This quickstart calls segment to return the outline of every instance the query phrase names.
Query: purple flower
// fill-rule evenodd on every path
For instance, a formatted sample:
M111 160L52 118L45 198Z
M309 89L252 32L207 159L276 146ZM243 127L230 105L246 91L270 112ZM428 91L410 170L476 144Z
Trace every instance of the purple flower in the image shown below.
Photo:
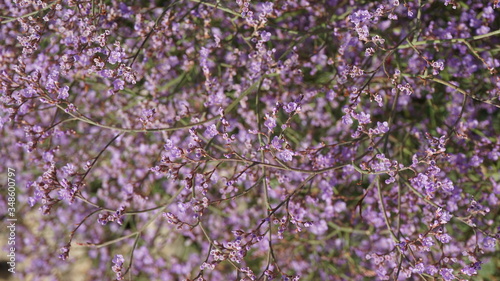
M278 151L277 158L285 162L289 162L293 160L294 153L293 152L293 151L287 149L279 152Z
M275 5L271 2L266 2L262 4L262 12L265 14L271 14L273 11L273 7Z
M125 261L123 256L121 255L115 255L115 256L112 261L112 263L118 266L122 266L124 264L124 260Z
M276 120L272 117L267 114L266 115L264 124L271 132L275 128L277 124L276 125Z
M487 248L493 249L495 247L496 243L496 239L492 237L487 236L487 237L484 238L482 244L483 242L484 247Z
M440 71L443 71L444 69L444 61L442 60L437 60L439 61L432 62L431 65L433 69L433 75L438 75Z
M432 265L427 265L425 270L426 272L427 273L431 275L436 275L434 274L438 273L438 268L436 266Z
M124 86L125 82L121 79L117 79L113 81L113 90L115 91L119 91L124 89Z
M375 49L374 49L371 47L367 48L366 48L365 52L365 56L369 57L374 55L375 53Z
M360 10L353 13L349 16L349 20L354 24L357 26L361 24L362 23L364 23L372 18L372 16L370 12L366 10Z
M346 125L351 125L353 122L351 116L348 114L344 115L342 117L342 123Z
M212 138L219 134L219 132L218 132L215 124L211 124L213 125L208 126L205 132L205 136L208 138Z
M376 271L377 275L380 279L381 280L389 280L390 277L386 274L388 273L386 268L383 266L379 266L377 270Z
M423 173L420 173L415 177L409 180L415 188L422 191L425 191L427 196L432 196L436 189L436 184L427 175Z
M291 113L297 109L298 107L297 103L293 102L291 102L289 103L282 108L288 113Z
M33 197L29 197L28 199L28 203L30 207L32 207L36 204L37 200L37 199Z
M441 268L439 271L439 273L443 278L446 281L454 280L456 278L453 274L453 269L445 268Z
M182 150L177 147L173 147L170 151L170 155L174 158L179 158L181 157L183 152L182 151Z
M284 142L285 141L276 136L274 136L272 141L271 144L275 149L280 150L282 147L282 145Z
M68 98L69 94L69 86L65 86L60 88L58 94L57 99L64 100L66 100Z
M70 248L67 246L65 246L61 248L60 251L61 254L59 255L59 259L64 260L66 260L69 256Z
M430 246L431 248L434 244L433 238L430 236L421 237L423 236L420 233L419 237L421 242L423 246L423 250L426 251L430 251Z
M317 222L316 222L309 226L309 230L313 233L317 235L321 235L325 233L328 229L328 228L327 224L325 220L321 220Z
M444 191L448 192L452 192L454 190L454 186L452 181L449 179L447 178L442 181L441 182L441 187Z
M261 39L264 43L265 42L269 41L271 37L271 33L266 31L263 31L261 34Z
M333 210L334 208L335 212L339 213L347 210L347 206L345 202L343 201L340 201L336 202L333 206Z
M119 51L111 51L109 56L108 61L110 64L114 64L119 63L122 61L123 53Z
M169 151L174 147L173 142L171 139L167 139L165 143L164 148L167 151Z
M461 271L465 274L469 276L477 275L479 269L480 271L481 267L481 262L475 262L469 266L464 267Z
M112 260L113 265L112 268L113 272L115 272L117 281L118 280L123 280L122 272L124 261L125 261L123 256L121 255L115 255L115 256Z
M72 194L71 190L64 188L63 188L58 191L58 192L60 199L63 200L70 202L71 202L72 198L73 198L73 194Z
M480 166L483 161L484 160L476 155L475 155L471 158L470 163L470 165L474 167L476 167Z
M152 119L156 112L156 109L152 108L154 109L144 109L142 113L142 118L141 116L140 121L144 123L148 123L152 121Z
M66 175L71 176L75 174L76 172L76 167L71 163L70 163L66 164L66 165L62 167L62 170Z
M441 224L445 224L449 222L452 217L452 215L448 212L442 209L443 208L438 208L436 212L436 215L439 219L439 223Z
M451 240L451 236L447 234L437 234L436 236L437 238L440 242L445 244L450 242Z
M416 263L415 267L412 268L412 272L415 273L420 274L424 273L425 267L423 263L421 262L417 264Z
M354 117L359 121L360 124L366 124L371 123L370 114L368 114L366 113L362 112L358 114Z
M489 26L483 25L478 29L476 29L477 34L480 35L487 34L491 30Z

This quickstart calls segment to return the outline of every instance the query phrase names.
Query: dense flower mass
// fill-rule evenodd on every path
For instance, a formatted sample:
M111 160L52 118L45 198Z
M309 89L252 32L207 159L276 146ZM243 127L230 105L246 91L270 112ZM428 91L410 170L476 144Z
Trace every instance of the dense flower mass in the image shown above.
M500 275L499 243L500 235L500 54L500 14L498 1L398 0L358 1L351 0L203 1L198 0L148 1L8 0L0 2L0 110L1 158L4 168L16 169L17 197L16 277L20 280L64 280L84 261L92 263L86 272L88 280L483 280ZM6 211L10 202L2 195L0 205Z

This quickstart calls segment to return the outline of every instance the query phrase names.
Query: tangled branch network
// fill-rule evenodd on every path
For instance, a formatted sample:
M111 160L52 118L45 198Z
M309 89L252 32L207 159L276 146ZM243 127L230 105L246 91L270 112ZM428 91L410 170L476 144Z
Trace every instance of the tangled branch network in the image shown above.
M223 1L207 0L5 0L0 2L0 122L2 171L14 168L17 182L16 269L13 280L81 280L487 280L500 276L499 242L500 234L500 22L499 1L454 0L380 0L376 1L332 0ZM3 194L0 199L1 210L8 210L10 201Z

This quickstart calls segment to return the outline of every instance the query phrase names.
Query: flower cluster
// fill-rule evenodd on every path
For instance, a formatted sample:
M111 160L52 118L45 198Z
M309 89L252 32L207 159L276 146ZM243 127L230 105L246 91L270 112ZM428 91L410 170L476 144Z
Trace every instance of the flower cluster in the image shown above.
M87 279L189 280L487 280L499 275L500 203L500 86L498 48L500 42L498 1L408 1L388 0L366 1L248 0L124 1L25 0L0 2L0 148L2 164L16 170L18 214L16 245L19 279L28 280L33 277L67 280L80 264L92 264ZM6 210L10 203L2 196L0 206Z

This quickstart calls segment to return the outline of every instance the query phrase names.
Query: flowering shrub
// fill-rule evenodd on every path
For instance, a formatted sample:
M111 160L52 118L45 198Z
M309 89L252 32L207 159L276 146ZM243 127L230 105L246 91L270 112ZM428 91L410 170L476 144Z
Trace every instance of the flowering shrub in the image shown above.
M0 58L2 163L17 170L19 214L43 213L36 222L20 219L17 228L16 247L19 265L16 276L23 280L62 276L83 260L92 260L87 280L478 280L500 274L498 254L500 231L500 99L499 57L500 31L499 1L399 0L361 1L334 0L322 1L145 1L7 0L0 3L2 13ZM7 209L7 199L1 197L2 210Z

